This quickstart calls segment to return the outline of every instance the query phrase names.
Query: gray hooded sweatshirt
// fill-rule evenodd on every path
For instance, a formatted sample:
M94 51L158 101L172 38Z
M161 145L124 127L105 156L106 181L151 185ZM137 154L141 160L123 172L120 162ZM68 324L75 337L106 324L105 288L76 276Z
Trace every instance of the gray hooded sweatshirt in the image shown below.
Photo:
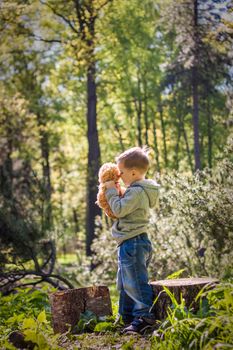
M123 197L119 197L117 190L114 188L107 189L106 193L106 197L113 213L118 219L114 223L112 227L112 235L119 245L124 241L128 239L136 236L142 233L147 232L147 228L149 221L149 208L153 208L158 204L159 186L155 181L147 179L139 181L136 181L127 188L125 193Z

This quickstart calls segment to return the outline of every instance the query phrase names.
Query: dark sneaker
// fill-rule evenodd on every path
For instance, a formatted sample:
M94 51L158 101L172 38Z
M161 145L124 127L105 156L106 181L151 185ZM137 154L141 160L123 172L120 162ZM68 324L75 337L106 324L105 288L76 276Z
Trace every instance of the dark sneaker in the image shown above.
M121 321L123 321L124 327L127 327L133 322L134 318L125 318Z
M127 327L131 324L134 319L133 317L124 317L123 319L123 317L119 315L116 319L114 323L115 326L124 327L124 328Z
M152 332L156 327L156 321L153 319L146 318L142 317L135 319L129 326L124 328L123 332L124 334L129 333L135 333L144 334Z

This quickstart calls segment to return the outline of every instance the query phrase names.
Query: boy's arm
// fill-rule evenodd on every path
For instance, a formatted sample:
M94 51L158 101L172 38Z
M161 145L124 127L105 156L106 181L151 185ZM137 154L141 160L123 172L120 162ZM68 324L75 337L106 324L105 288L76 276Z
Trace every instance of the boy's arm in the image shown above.
M120 197L116 188L108 188L105 193L108 202L114 215L119 218L125 216L138 208L140 203L138 196L139 194L142 190L137 188L138 189L130 189L125 191L124 197Z

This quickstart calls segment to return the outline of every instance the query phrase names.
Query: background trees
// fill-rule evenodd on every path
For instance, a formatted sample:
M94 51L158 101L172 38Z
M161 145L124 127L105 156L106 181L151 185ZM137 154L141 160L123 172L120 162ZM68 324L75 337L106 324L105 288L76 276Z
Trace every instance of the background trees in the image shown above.
M175 28L176 34L173 41L176 45L176 53L170 62L167 84L172 84L172 89L186 91L186 93L183 97L183 104L187 106L185 115L192 114L193 141L194 165L195 170L202 168L206 166L212 167L213 161L213 149L214 145L219 143L213 139L217 133L215 127L220 128L221 123L224 131L224 120L228 110L224 110L223 118L221 115L221 110L216 111L215 106L216 100L224 106L224 95L219 92L220 85L223 90L231 82L230 69L231 61L229 60L228 55L224 50L220 52L213 43L209 40L212 32L218 28L223 20L224 16L230 12L230 3L227 1L223 2L187 1L180 1L176 2L168 1L163 9L164 13L163 20L169 22L167 29L173 33ZM222 35L229 39L229 35L226 30L222 28ZM221 47L225 45L222 43Z
M157 172L166 173L173 169L182 172L190 173L202 167L214 167L222 151L231 127L232 91L231 83L232 73L230 68L232 36L231 7L230 2L174 1L161 2L149 0L115 1L94 0L44 1L33 0L24 4L20 1L2 1L0 18L1 32L1 100L0 123L1 145L0 173L1 183L1 208L6 207L10 216L17 210L23 218L36 223L38 238L54 239L59 249L67 250L69 240L72 246L83 254L84 244L86 254L91 255L91 246L96 230L102 227L97 217L101 214L95 203L98 169L101 163L114 160L116 154L131 146L148 144L152 149L150 176Z

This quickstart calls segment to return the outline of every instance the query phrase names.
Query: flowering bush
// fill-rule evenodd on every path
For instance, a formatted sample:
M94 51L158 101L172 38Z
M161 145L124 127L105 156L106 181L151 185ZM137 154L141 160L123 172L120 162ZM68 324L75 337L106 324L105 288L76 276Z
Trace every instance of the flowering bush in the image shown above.
M175 172L171 174L161 177L161 183L160 210L158 214L153 213L151 219L150 232L152 241L154 244L153 267L157 272L159 276L165 276L171 272L185 267L191 276L200 275L211 275L217 277L226 277L232 271L233 243L233 161L230 157L233 150L233 139L230 139L223 158L214 170L206 169L193 175L183 175Z

